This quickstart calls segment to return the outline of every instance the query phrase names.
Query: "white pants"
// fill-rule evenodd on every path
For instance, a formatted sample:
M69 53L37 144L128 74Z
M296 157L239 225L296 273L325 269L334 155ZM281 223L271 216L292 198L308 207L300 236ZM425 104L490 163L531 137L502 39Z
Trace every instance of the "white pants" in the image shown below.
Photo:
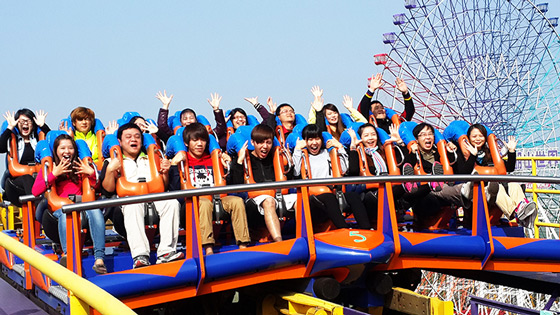
M159 257L175 250L177 245L179 226L179 204L177 200L154 201L156 210L160 218L159 223L160 243L157 249L157 256ZM127 239L131 252L133 258L142 255L150 256L150 246L145 233L144 208L144 203L127 205L122 207L124 218L124 223L127 235Z

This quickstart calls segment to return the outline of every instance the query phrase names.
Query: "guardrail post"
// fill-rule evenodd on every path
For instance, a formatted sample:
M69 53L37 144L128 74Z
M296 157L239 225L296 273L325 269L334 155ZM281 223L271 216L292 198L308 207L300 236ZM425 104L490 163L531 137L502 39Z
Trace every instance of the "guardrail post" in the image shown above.
M89 315L90 313L90 309L89 305L80 299L76 296L70 291L69 290L69 295L70 313L73 315L77 314L78 315Z

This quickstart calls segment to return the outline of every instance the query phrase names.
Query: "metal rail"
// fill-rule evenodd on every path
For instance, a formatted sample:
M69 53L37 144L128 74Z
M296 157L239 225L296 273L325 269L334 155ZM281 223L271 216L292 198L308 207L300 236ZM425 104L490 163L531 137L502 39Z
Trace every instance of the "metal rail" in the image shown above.
M297 187L356 184L375 183L384 183L389 182L393 183L408 182L431 182L435 181L446 182L462 182L471 181L478 182L482 181L499 182L522 182L549 183L560 184L560 178L551 177L518 176L510 175L414 175L410 176L375 176L367 177L363 176L320 179L312 179L277 182L270 182L253 184L233 185L186 190L182 190L159 193L137 196L133 196L113 199L109 199L65 205L62 208L64 213L131 204L171 199L187 198L195 196L206 195L222 194L260 190L281 189ZM30 200L34 200L35 196L23 196L19 199L23 202Z
M86 314L90 313L88 305L93 307L97 311L102 314L137 314L113 296L89 281L79 276L62 266L16 240L13 239L6 234L0 232L0 246L4 248L23 260L70 291L70 305L72 313ZM76 297L80 301L73 301ZM85 306L81 301L86 302Z

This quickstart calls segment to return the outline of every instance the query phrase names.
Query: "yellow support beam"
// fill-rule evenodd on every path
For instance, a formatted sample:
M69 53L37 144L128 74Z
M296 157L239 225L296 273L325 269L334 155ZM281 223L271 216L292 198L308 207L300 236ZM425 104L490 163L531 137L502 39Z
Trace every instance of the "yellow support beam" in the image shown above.
M11 252L70 291L71 295L71 312L79 314L90 314L90 306L102 314L137 314L120 301L105 291L89 281L81 277L28 247L3 233L0 233L0 246ZM72 296L76 297L81 301L72 301Z
M389 299L386 303L386 305L389 309L404 313L414 315L453 315L454 308L452 301L443 301L436 298L432 298L421 295L409 290L398 288L394 288Z

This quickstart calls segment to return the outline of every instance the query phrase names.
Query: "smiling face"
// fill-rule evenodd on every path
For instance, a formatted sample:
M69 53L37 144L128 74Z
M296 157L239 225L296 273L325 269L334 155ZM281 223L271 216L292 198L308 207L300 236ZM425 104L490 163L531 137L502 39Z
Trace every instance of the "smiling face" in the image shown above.
M58 158L59 161L69 161L69 162L73 159L75 152L75 148L72 141L68 139L62 139L58 144L57 148L56 149L56 154Z
M20 132L20 135L25 138L29 137L32 131L33 127L33 123L32 119L31 119L25 115L20 115L18 119L18 121L17 126Z
M251 140L251 142L254 147L252 154L260 159L265 159L268 155L272 149L273 143L272 139L265 139L265 140L259 143L255 142L256 141Z
M247 125L247 117L240 112L236 112L231 119L232 119L232 124L234 128L235 129L239 128L238 127Z
M89 117L84 118L76 119L72 122L75 129L76 130L82 133L87 134L91 129L92 125L91 121Z
M469 141L477 150L481 150L484 145L486 142L486 140L484 136L480 130L476 128L473 128L469 136Z
M207 141L203 139L190 139L188 145L188 150L190 154L194 157L198 159L202 158L205 152Z
M386 116L386 112L382 104L380 103L373 103L371 106L371 110L373 114L376 119L384 119L388 116Z
M326 109L325 112L325 116L327 120L330 125L335 125L338 123L339 119L339 113L335 111L328 109Z
M128 157L134 159L138 156L141 150L142 146L142 134L138 129L134 128L130 128L122 131L121 139L120 137L119 141L122 149L122 154Z
M310 138L306 139L306 143L307 149L309 154L314 155L316 155L320 153L322 145L322 138L317 137L315 138Z
M376 131L374 127L365 127L362 131L361 137L363 145L367 148L374 148L378 146L378 136Z
M197 122L196 117L192 112L186 112L182 114L180 118L181 124L184 127L193 123Z
M418 134L418 139L417 139L420 149L425 152L432 150L434 143L434 134L432 130L427 126L426 125Z

